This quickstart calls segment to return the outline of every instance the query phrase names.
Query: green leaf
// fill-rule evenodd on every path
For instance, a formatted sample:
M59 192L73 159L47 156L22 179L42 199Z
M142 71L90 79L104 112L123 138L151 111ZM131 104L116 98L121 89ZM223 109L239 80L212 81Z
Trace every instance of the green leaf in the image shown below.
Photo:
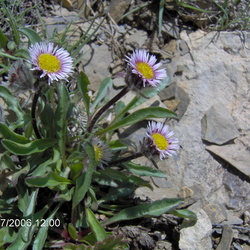
M153 188L149 183L149 182L144 180L141 178L137 176L132 175L131 177L130 175L130 181L134 183L135 185L140 186L144 186L150 188L153 192Z
M127 245L127 240L124 240L124 235L122 234L118 234L120 235L111 235L107 236L104 240L96 243L96 248L101 250L122 249L129 249L129 247Z
M66 139L67 131L67 116L70 105L70 98L69 93L65 85L59 82L57 85L58 93L58 104L57 108L55 112L55 120L54 118L55 123L56 135L58 139L58 142L63 162L65 168L66 166L66 158L65 154L66 144L67 137Z
M9 153L10 152L6 151L1 155L0 160L0 169L3 170L5 169L16 170L16 169L15 165L13 161L9 155ZM2 175L4 174L2 173L1 173Z
M8 248L10 250L23 249L27 249L31 242L32 241L35 230L35 226L34 225L30 226L26 225L27 226L21 227L19 228L17 236L15 240ZM26 209L23 213L23 218L27 219L31 219L33 214L34 214L35 208L35 207L37 200L38 189L32 192L29 197L29 202L26 203Z
M130 172L136 175L144 176L148 176L161 178L165 178L167 177L166 173L160 170L156 169L152 169L151 167L143 166L142 165L131 162L126 162L128 163L123 163Z
M109 87L112 87L112 79L108 77L109 78L106 78L102 81L98 90L97 96L96 97L93 103L92 102L91 110L93 111L96 107L103 99L106 95L107 91Z
M172 214L177 216L181 218L188 219L192 220L197 221L197 217L195 213L190 210L186 209L179 209L172 211Z
M77 84L82 96L84 104L85 104L87 115L89 115L90 109L89 111L90 105L90 98L88 94L88 86L90 83L88 78L86 74L82 72L81 71L78 77Z
M53 110L50 105L46 102L43 110L40 115L41 122L45 125L46 131L47 132L46 136L50 138L54 137L55 135L54 118L54 114Z
M28 51L25 49L21 49L17 50L14 54L15 56L27 59L28 61L30 59L30 55Z
M17 155L28 155L45 151L47 149L55 145L56 141L55 139L38 139L28 143L17 143L13 141L5 139L2 140L2 145L10 152Z
M40 36L33 30L29 28L19 28L18 30L28 38L30 42L31 43L33 44L37 42L41 42L42 40Z
M9 109L13 111L14 111L17 116L17 118L19 125L23 124L24 122L24 117L26 116L24 112L20 106L19 103L7 88L3 86L0 86L0 97L2 97L6 103ZM13 127L12 125L11 127Z
M88 156L89 161L86 172L78 177L76 180L76 185L75 192L73 196L73 198L72 205L73 209L80 203L85 196L91 184L92 177L94 170L96 162L95 161L95 153L93 147L90 143L86 142L84 148Z
M55 208L50 214L48 218L46 219L44 223L46 226L40 228L36 236L32 245L33 245L33 250L40 250L44 249L44 245L46 241L48 233L49 227L49 222L52 221L56 214L59 208L61 207L62 203L59 203Z
M98 204L100 204L104 202L110 201L114 201L122 197L125 197L133 193L135 189L135 188L134 184L130 183L125 183L127 184L119 184L121 185L117 188L118 187L111 187L109 190L107 195L103 197L99 200L98 199Z
M68 226L68 231L70 235L70 236L73 240L77 240L78 238L78 233L76 229L72 223L69 223Z
M129 177L123 173L121 171L110 168L107 168L104 170L99 171L100 174L103 175L109 176L111 178L118 181L127 183L128 181L129 183Z
M113 179L111 176L101 173L97 172L94 172L93 176L92 181L98 183L98 185L103 185L107 186L118 187L118 185Z
M105 220L104 225L107 225L121 221L134 219L146 216L160 216L161 214L169 212L174 209L178 206L183 202L183 199L165 199L157 201L156 201L150 204L143 204L125 209L120 212L106 221Z
M7 139L17 143L21 143L24 144L30 142L30 140L29 140L25 137L14 132L9 129L8 127L1 123L0 126L0 134L1 138Z
M10 30L12 31L12 35L14 39L16 44L19 46L20 42L20 38L17 27L16 17L12 15L13 14L9 11L9 7L6 6L4 2L5 1L1 1L2 6L0 7L3 8L6 14L8 21L10 25Z
M138 96L138 99L137 96L134 98L136 100L132 100L131 103L127 104L133 108L134 108L138 106L146 101L151 98L158 94L167 86L168 86L169 80L169 78L167 77L163 79L157 88L148 87L144 88L141 92L142 95Z
M86 208L86 213L87 221L91 229L91 230L95 236L97 241L101 241L104 240L107 235L107 234L103 227L96 218L93 212L88 208Z
M13 205L11 205L4 200L0 199L0 214L5 213L10 213L12 211Z
M71 184L71 181L65 178L60 176L54 172L51 172L43 176L27 177L25 180L25 181L28 186L39 187L50 187L55 186L66 185Z
M0 31L0 49L3 49L1 48L5 49L7 44L7 38L1 30Z
M172 111L161 107L150 107L146 108L138 110L124 118L120 121L97 133L99 135L107 132L113 130L123 127L128 126L143 120L145 119L156 118L176 118L176 114Z
M169 79L167 76L166 78L162 80L160 85L156 88L149 87L145 88L141 91L142 95L141 96L137 95L118 113L114 119L111 124L112 125L118 121L122 120L121 119L129 110L134 108L138 106L159 93L161 91L168 85L168 81Z
M112 150L126 150L127 148L127 146L119 140L116 140L109 142L109 148Z

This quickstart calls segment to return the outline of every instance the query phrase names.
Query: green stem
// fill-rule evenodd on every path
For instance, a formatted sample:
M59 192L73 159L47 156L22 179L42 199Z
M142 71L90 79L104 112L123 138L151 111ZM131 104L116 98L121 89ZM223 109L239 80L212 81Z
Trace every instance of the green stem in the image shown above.
M36 113L36 108L39 96L40 96L40 90L37 91L39 92L36 92L33 99L31 112L32 122L33 129L37 138L40 139L41 139L41 136L37 126Z
M91 133L95 124L100 117L109 107L113 105L122 97L129 92L129 87L127 86L125 86L121 91L108 102L97 112L91 121L89 126L88 128L88 132Z
M134 154L127 157L122 158L109 163L109 166L116 165L118 165L125 162L130 161L137 158L142 157L144 154L142 152L138 152Z

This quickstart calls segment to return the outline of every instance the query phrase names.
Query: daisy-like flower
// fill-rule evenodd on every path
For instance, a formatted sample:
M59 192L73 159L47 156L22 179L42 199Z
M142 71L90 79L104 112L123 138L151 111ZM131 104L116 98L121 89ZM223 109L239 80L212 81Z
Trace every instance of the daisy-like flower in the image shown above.
M147 132L146 131L147 138L146 142L147 141L149 148L152 148L156 151L152 153L154 154L155 153L159 154L161 160L168 157L169 156L173 156L171 155L176 154L176 150L180 149L179 148L179 142L177 138L173 137L174 133L174 132L169 129L169 126L165 125L164 124L160 122L155 122L153 121L148 123Z
M167 74L165 69L159 69L159 67L163 64L161 63L156 63L157 61L156 57L153 55L149 55L146 50L135 50L130 57L127 56L126 62L128 63L129 67L133 74L137 75L142 82L144 87L147 85L152 85L150 86L156 87L161 81L163 79L167 77Z
M72 74L73 70L73 62L71 57L67 51L62 48L54 47L53 43L47 43L43 42L41 43L36 43L30 46L29 51L31 59L31 63L36 66L31 70L37 70L42 71L41 77L48 76L48 81L49 85L53 80L64 80L68 81L68 77Z
M95 152L95 156L96 164L101 167L103 168L103 164L107 164L110 160L111 162L112 156L113 156L111 151L108 145L106 144L101 140L95 137L92 140L92 144Z

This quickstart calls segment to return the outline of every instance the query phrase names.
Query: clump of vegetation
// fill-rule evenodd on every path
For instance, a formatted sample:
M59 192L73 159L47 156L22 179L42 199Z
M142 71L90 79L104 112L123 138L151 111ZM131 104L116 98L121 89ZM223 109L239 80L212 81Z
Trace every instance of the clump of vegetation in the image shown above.
M68 35L72 28L70 23L60 36L47 37L45 32L38 33L33 29L22 26L13 15L2 0L4 14L8 19L10 30L0 31L0 39L1 72L2 76L9 74L0 87L0 97L4 100L5 106L1 116L0 131L2 150L0 162L1 175L4 181L1 187L0 208L0 245L2 249L26 249L31 246L35 249L51 248L56 247L64 249L128 249L128 244L123 235L107 231L107 225L144 217L157 217L164 213L169 213L194 223L196 219L195 214L186 209L178 209L184 200L180 198L162 200L134 205L133 194L136 188L143 186L152 189L152 187L142 176L166 177L165 172L135 163L131 160L143 156L153 161L155 156L163 160L172 156L179 149L178 140L168 126L159 122L150 121L145 135L138 148L131 152L123 141L113 138L114 131L147 119L162 118L176 118L176 114L168 109L157 107L151 107L130 111L135 107L157 94L167 85L168 78L165 70L155 57L144 50L137 50L127 57L124 78L126 85L116 96L109 100L105 97L113 81L109 77L102 81L95 97L91 98L88 91L89 79L85 72L76 72L75 67L82 56L80 50L97 30L100 25L89 35L89 28L79 40L72 44ZM120 99L131 90L138 94L126 105ZM68 90L67 81L75 81L77 86L75 90ZM109 112L113 118L108 124L103 121Z

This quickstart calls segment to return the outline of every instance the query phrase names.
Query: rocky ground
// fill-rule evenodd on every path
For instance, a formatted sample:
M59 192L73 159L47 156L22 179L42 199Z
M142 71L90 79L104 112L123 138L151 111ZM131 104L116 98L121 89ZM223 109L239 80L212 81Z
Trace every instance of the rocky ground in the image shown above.
M213 249L224 250L229 249L246 250L250 249L250 111L250 63L250 31L238 31L236 26L232 26L230 31L211 31L211 27L215 27L215 23L211 21L211 16L195 11L188 12L184 8L176 11L175 1L167 1L163 23L162 36L158 37L157 24L157 5L147 5L147 1L140 2L146 6L135 13L122 18L131 1L122 0L100 5L103 10L95 13L101 16L96 19L93 29L104 19L102 13L108 13L101 27L83 48L84 55L79 66L79 70L84 70L91 82L90 88L94 94L102 80L108 76L112 76L114 87L110 93L112 97L125 83L118 75L123 70L125 55L136 48L144 48L156 54L166 67L170 79L169 86L156 97L142 105L147 106L163 106L175 111L178 115L178 120L168 122L176 133L182 147L177 157L157 162L158 167L167 172L168 178L164 179L154 178L150 181L155 187L154 191L144 188L138 189L135 196L145 200L181 197L186 198L186 206L197 214L198 220L195 226L181 229L180 222L177 218L166 216L156 219L148 219L130 224L123 225L118 229L130 238L132 249L195 249L200 250ZM78 32L70 39L77 39L89 26L92 21L88 12L93 14L97 8L93 5L75 19L82 7L78 1L63 1L67 9L54 4L43 18L50 36L56 31L60 33L73 18ZM120 138L129 138L137 142L144 133L146 123L119 132ZM246 5L247 1L241 1L239 8L231 11L240 12ZM139 163L152 164L145 159L138 159ZM131 100L133 94L129 94L122 101ZM210 10L216 10L214 5L210 5Z

